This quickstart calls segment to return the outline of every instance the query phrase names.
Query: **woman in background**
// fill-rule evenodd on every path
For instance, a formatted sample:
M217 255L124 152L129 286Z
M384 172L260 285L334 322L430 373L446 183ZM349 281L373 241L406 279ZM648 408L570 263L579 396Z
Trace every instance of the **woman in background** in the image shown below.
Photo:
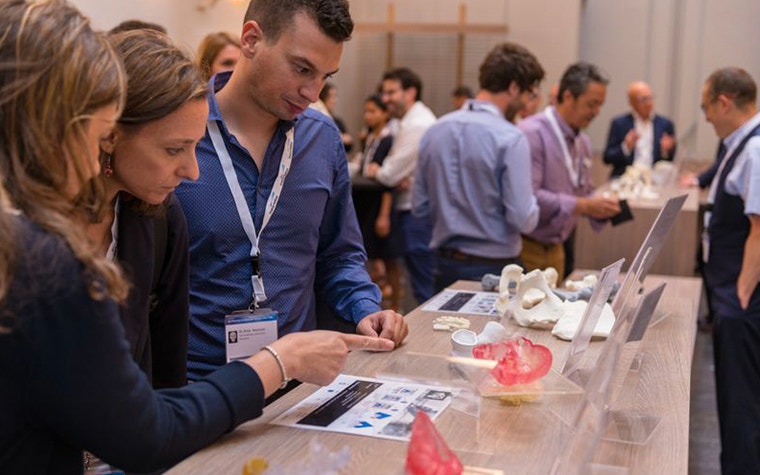
M371 262L373 278L381 288L384 298L390 298L390 308L396 310L400 308L402 296L402 288L400 282L400 271L397 260L402 256L403 243L399 240L404 238L398 231L393 214L393 193L391 189L384 188L380 189L355 190L354 200L366 251ZM381 165L389 152L393 141L395 122L391 122L387 108L378 93L367 98L364 105L364 121L368 130L360 166L361 175L370 163Z
M209 33L200 43L197 55L199 65L202 72L203 81L208 81L212 76L220 72L233 70L239 58L240 52L239 40L232 35L226 32Z
M84 16L62 0L5 0L0 3L0 143L0 173L4 187L0 194L0 404L3 409L0 430L0 474L56 473L82 474L84 449L123 469L142 472L168 467L242 423L261 414L264 399L290 377L319 384L327 384L340 372L349 348L391 349L393 341L329 332L295 333L273 342L268 349L245 360L232 362L192 385L179 389L155 391L133 360L116 305L125 300L129 288L116 265L99 254L85 233L86 218L78 201L98 205L87 185L99 172L99 144L109 139L122 104L126 81L120 63L105 38L93 32Z

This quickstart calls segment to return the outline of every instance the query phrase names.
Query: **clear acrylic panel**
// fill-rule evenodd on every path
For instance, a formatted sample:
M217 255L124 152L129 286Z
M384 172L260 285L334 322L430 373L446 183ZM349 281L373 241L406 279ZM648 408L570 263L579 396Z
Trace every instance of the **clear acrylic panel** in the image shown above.
M578 331L572 340L565 360L561 367L561 373L568 377L580 367L584 354L588 347L600 316L616 282L625 259L621 259L604 268L601 272L583 316Z

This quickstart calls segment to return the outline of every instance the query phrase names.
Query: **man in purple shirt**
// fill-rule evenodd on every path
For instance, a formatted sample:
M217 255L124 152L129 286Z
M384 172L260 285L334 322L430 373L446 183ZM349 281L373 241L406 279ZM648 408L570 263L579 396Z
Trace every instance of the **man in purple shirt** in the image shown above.
M581 62L569 66L561 78L556 104L520 122L519 127L526 135L531 151L533 188L540 210L538 225L534 231L523 236L523 248L521 256L527 270L550 267L556 268L560 276L565 275L565 252L563 245L570 237L575 228L578 216L586 216L593 219L594 226L601 226L600 222L620 213L618 199L592 195L593 190L590 173L592 151L589 137L582 132L598 114L605 100L608 79L592 64Z

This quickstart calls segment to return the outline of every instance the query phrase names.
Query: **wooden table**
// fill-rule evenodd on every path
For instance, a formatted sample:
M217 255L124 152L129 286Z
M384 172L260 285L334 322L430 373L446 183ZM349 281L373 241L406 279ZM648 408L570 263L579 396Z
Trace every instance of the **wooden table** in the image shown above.
M625 404L637 411L661 416L661 423L646 446L640 446L603 442L595 459L598 463L631 467L631 474L686 474L688 467L690 369L696 331L696 310L701 290L701 282L694 278L648 276L644 287L652 288L663 281L668 283L654 319L667 316L649 329L639 349L644 356L639 372L624 383ZM313 392L317 386L304 384L265 409L263 417L245 424L213 445L188 458L170 470L168 474L240 474L242 465L249 457L260 456L281 465L307 456L311 439L317 438L321 444L336 451L347 445L351 452L350 467L343 473L358 474L403 474L407 444L395 441L269 425L269 421ZM547 474L569 430L555 413L556 408L569 405L544 395L539 401L517 407L505 405L493 399L483 399L480 426L480 444L467 451L468 440L456 440L457 430L450 408L439 417L437 424L452 446L463 448L457 451L465 464L502 467L505 474ZM418 309L407 315L411 332L404 345L391 353L354 352L349 356L344 374L372 376L389 362L412 358L408 352L447 354L450 349L450 333L432 331L432 319L441 314ZM547 332L508 326L551 348L557 365L563 360L569 343L555 339ZM486 316L469 316L473 330L480 331L487 321ZM593 341L589 350L592 356L600 351L603 342ZM479 284L472 282L459 282L457 287L475 289Z
M609 225L599 232L594 232L587 219L579 219L575 237L575 268L600 269L622 257L626 259L625 269L630 264L665 202L670 198L684 194L689 195L657 259L651 268L651 272L664 275L693 276L695 268L698 247L700 243L699 228L700 218L699 214L700 194L698 189L685 190L674 186L659 188L659 198L652 200L633 199L628 201L635 219L614 227Z

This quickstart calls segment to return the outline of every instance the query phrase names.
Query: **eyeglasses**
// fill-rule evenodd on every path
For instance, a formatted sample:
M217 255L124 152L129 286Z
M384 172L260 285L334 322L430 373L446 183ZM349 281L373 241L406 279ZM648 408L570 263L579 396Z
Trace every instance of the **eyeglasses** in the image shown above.
M722 96L726 101L734 101L736 98L736 94L722 93L720 94L719 94L708 102L707 104L703 103L699 106L704 113L708 105L718 102Z

